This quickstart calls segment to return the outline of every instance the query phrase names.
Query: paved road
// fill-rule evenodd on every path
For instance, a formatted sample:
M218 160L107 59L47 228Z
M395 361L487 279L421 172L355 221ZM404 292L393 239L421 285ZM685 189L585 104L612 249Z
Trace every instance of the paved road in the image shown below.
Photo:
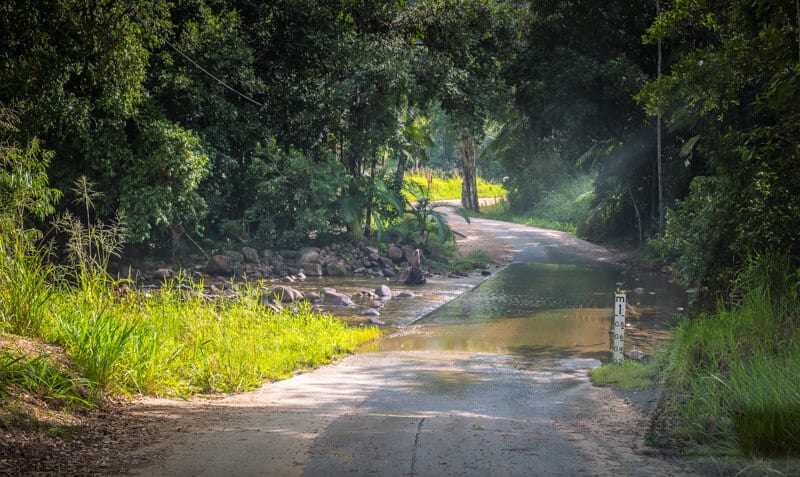
M165 439L141 452L153 458L151 466L132 470L139 475L307 475L311 476L350 475L424 476L453 475L497 476L514 475L688 475L679 462L661 459L643 451L643 439L653 401L623 396L612 390L592 387L587 378L587 368L595 364L589 360L555 360L539 363L525 362L511 355L464 352L396 351L355 355L329 366L239 396L185 403L148 400L138 410L144 417L162 419L169 431ZM476 219L469 225L456 225L470 238L470 227L501 237L514 260L565 263L609 262L612 258L607 251L558 232Z

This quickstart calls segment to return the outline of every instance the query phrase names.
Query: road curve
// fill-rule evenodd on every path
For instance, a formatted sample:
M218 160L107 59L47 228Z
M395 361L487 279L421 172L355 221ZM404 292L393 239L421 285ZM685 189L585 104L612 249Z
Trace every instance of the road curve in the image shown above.
M151 399L143 401L134 410L145 419L162 420L163 438L138 452L149 464L130 469L134 475L279 475L371 475L404 476L462 475L488 476L523 475L571 476L580 475L691 475L691 469L676 461L655 456L642 445L654 400L634 399L609 389L593 387L587 377L588 360L557 360L539 365L502 354L428 351L393 351L354 355L329 366L279 382L268 384L256 391L215 400L205 399L185 402ZM454 227L468 240L489 235L502 240L511 261L591 264L614 261L611 252L560 232L479 219L467 224L451 217Z

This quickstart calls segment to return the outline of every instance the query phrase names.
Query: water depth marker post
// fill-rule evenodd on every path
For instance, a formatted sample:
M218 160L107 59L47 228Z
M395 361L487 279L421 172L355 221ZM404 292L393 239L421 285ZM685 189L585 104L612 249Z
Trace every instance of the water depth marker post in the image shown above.
M613 346L613 362L616 364L621 364L624 359L624 345L625 323L626 299L626 293L619 291L615 294L614 313Z

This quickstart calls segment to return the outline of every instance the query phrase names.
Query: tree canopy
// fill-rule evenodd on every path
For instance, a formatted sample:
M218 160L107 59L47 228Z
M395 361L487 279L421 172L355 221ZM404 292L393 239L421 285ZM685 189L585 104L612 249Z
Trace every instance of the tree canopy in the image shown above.
M6 152L41 154L50 186L64 191L78 177L87 176L104 194L96 203L100 215L124 214L131 242L161 245L187 234L208 240L258 241L282 248L341 233L368 234L374 217L395 218L404 171L426 160L448 165L457 156L464 179L464 206L478 208L473 186L477 158L482 154L503 160L512 209L530 210L570 177L592 173L591 204L578 232L594 240L646 238L685 280L717 285L730 279L741 254L778 247L798 255L798 183L800 21L797 0L632 2L585 0L524 2L484 0L359 1L73 0L34 2L12 1L0 4L0 102L3 124L0 133ZM665 120L664 141L656 141L656 116ZM662 232L661 208L667 208L666 227ZM660 50L664 53L663 75L658 68Z

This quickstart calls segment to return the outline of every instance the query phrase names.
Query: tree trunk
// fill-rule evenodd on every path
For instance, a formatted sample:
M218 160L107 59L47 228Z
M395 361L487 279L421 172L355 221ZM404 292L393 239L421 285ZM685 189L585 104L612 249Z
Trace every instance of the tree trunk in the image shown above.
M663 233L665 216L663 190L662 157L662 117L660 113L657 117L656 127L657 165L658 210L658 230ZM662 41L659 37L657 45L657 77L660 78L662 74ZM656 5L657 15L660 15L660 0L656 0Z
M800 63L800 0L796 0L797 21L798 33L798 60Z
M460 140L460 148L462 168L462 205L466 210L479 211L479 206L477 190L477 159L475 141L471 134L467 130L462 130Z

